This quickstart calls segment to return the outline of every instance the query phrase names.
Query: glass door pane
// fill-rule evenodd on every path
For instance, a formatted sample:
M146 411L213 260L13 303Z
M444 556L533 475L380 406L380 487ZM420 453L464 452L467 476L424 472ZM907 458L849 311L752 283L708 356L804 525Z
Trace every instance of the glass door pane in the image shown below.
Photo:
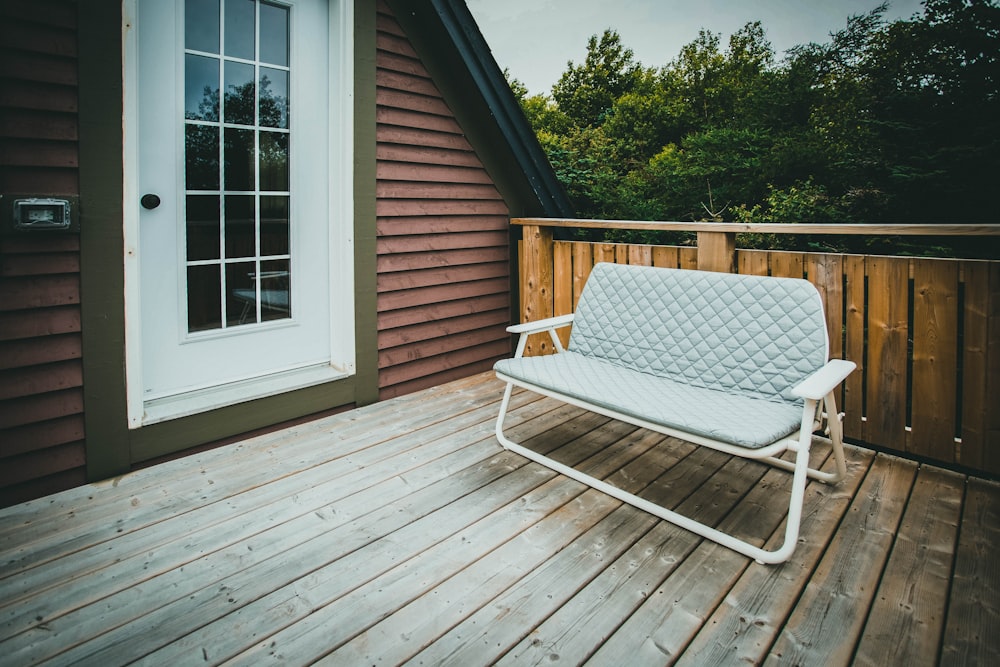
M290 136L290 9L284 5L258 0L185 0L185 156L186 210L185 215L188 333L249 326L291 318L291 237L289 164Z

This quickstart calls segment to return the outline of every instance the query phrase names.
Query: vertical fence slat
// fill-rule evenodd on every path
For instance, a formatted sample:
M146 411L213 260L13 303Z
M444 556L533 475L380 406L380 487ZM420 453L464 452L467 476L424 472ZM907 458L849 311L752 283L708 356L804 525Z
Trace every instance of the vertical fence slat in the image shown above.
M572 313L574 308L572 287L573 279L572 257L570 244L566 242L555 242L553 253L554 266L553 271L553 315L558 316ZM570 331L567 327L559 330L559 337L564 347L568 345Z
M770 265L771 275L779 277L802 278L804 274L804 265L803 254L795 252L772 252L770 258Z
M616 244L598 243L593 246L594 265L600 262L608 262L615 263L617 258Z
M962 353L962 440L957 457L957 462L964 466L982 469L984 462L988 397L986 392L987 384L988 356L989 264L984 262L966 261L962 263L964 291L964 337Z
M810 254L805 257L805 268L808 279L819 291L824 304L830 345L830 358L843 358L844 297L843 280L843 256L826 254Z
M577 242L573 244L573 302L574 312L586 282L594 265L592 247L591 243Z
M868 372L865 354L866 336L866 288L867 260L866 256L848 255L844 257L845 293L845 358L857 364L857 369L846 379L844 386L845 436L861 441L867 441L865 414L865 379Z
M553 302L553 235L551 229L537 226L525 226L523 230L523 246L522 261L523 273L521 281L522 303L522 322L538 321L552 316ZM548 334L537 334L530 337L525 352L527 356L551 353L553 346Z
M678 252L679 254L678 260L679 260L678 268L693 270L697 270L698 264L698 249L694 247L680 247Z
M906 443L907 356L909 260L905 258L881 257L868 257L868 326L867 421L866 434L869 441L901 451L905 451Z
M844 311L843 266L842 256L825 254L807 254L804 258L807 277L812 284L817 287L823 301L830 347L829 352L831 359L843 358ZM835 396L838 410L844 410L844 387L842 386Z
M628 264L633 265L639 265L650 266L652 263L652 247L648 245L638 245L632 244L628 246Z
M738 272L747 275L754 275L765 276L769 274L768 259L769 251L757 250L739 250L737 254Z
M913 259L914 292L911 430L910 452L915 454L934 458L941 461L953 462L955 458L958 322L958 262L930 259Z
M668 268L679 268L679 255L677 246L654 246L652 250L652 261L654 266Z
M989 273L987 323L987 384L985 394L988 401L985 430L986 438L984 446L983 469L989 473L1000 474L1000 409L997 409L997 398L1000 394L1000 262L991 262Z

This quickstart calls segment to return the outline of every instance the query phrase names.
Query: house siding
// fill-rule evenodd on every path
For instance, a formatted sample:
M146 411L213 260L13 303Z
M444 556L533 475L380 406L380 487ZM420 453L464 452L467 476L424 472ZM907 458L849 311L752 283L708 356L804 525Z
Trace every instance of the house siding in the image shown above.
M377 182L377 294L380 399L395 396L489 369L497 359L510 355L510 338L504 329L510 322L509 209L390 8L379 1L377 20L376 94Z
M0 236L0 506L79 485L86 480L84 435L80 289L80 243L78 235L48 234L37 236ZM3 3L0 7L0 194L74 196L79 194L78 148L77 3L53 0L28 3Z

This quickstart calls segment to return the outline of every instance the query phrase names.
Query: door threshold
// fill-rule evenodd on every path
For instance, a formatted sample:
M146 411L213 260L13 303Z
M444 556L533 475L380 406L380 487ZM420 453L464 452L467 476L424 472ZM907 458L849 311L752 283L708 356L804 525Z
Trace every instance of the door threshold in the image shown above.
M144 401L142 421L134 427L146 426L275 395L325 383L348 377L349 373L325 363L241 380L216 386L188 391L155 398Z

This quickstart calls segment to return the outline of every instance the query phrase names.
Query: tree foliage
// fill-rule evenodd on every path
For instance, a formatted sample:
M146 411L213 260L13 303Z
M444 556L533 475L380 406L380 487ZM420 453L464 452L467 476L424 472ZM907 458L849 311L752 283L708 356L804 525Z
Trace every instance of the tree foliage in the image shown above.
M571 62L549 95L528 95L523 86L514 91L581 217L632 219L691 220L721 219L754 222L999 222L1000 208L994 193L1000 174L1000 7L988 0L925 0L922 12L906 20L886 21L886 4L849 19L826 43L795 46L779 62L760 22L749 23L723 42L722 35L703 30L663 68L644 68L612 29L589 39L584 62Z

